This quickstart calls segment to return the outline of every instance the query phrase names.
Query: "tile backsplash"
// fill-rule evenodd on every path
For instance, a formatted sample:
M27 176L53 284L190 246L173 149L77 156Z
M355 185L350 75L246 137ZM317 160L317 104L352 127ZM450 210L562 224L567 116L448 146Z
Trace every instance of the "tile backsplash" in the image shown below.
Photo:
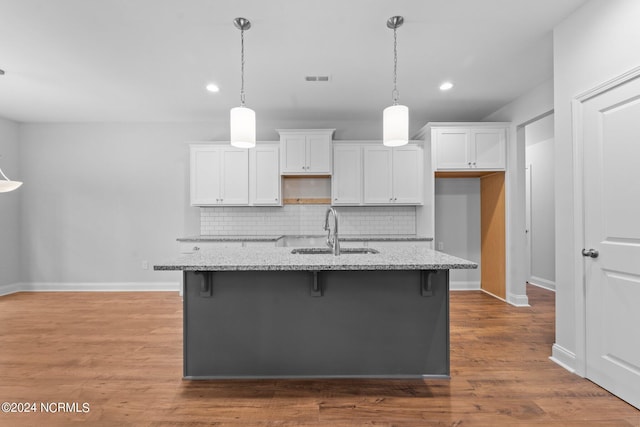
M205 207L201 208L201 235L307 235L324 234L323 227L325 215L328 205L286 205L282 207ZM336 207L339 217L340 235L354 235L377 234L383 235L398 234L416 234L416 209L412 206L390 206L388 207Z

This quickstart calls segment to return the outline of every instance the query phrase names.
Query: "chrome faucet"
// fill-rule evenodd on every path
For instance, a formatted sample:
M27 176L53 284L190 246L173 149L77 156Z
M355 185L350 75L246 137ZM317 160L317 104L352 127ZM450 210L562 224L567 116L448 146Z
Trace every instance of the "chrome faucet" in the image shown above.
M336 211L333 207L329 207L326 213L324 227L323 227L327 232L327 244L332 250L334 256L340 255L340 250L338 234L338 215ZM333 214L333 234L329 224L329 218L330 214Z

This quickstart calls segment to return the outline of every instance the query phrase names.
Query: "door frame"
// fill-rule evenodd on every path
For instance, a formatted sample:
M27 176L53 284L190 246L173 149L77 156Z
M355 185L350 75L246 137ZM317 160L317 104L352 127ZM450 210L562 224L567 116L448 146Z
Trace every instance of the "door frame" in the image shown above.
M572 137L574 165L573 177L574 211L574 226L573 259L575 283L575 336L576 342L574 372L584 378L587 372L586 349L587 340L586 319L586 288L585 259L580 252L585 246L585 208L584 165L583 104L587 101L608 91L640 77L640 66L598 85L574 97L571 104L572 122Z

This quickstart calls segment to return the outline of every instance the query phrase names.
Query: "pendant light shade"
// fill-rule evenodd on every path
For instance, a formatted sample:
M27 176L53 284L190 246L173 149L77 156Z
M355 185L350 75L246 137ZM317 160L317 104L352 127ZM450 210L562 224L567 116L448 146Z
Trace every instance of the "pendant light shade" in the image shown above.
M240 99L241 103L240 107L235 107L230 110L230 142L232 146L240 148L250 148L255 147L256 135L256 124L255 113L252 109L245 107L244 76L244 31L252 27L249 20L245 18L239 17L234 20L235 27L241 30L241 84Z
M240 148L250 148L255 147L256 137L256 129L255 112L247 107L241 106L239 107L235 107L230 110L230 140L232 146Z
M20 187L23 183L19 181L12 181L3 173L1 169L0 170L0 175L1 175L3 179L0 179L0 193L9 192L14 190Z
M408 143L408 117L409 111L407 106L401 105L393 105L384 109L383 114L383 145L394 147L404 145Z
M408 143L409 114L408 107L403 105L398 104L399 93L397 89L397 28L403 24L404 20L403 16L393 16L387 20L387 27L394 30L394 63L393 86L392 96L393 100L393 105L384 109L383 114L383 144L386 146L395 147L404 145Z

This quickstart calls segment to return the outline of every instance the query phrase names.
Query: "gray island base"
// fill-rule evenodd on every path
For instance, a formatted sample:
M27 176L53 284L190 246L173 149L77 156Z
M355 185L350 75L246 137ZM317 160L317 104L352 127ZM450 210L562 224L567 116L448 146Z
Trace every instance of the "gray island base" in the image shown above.
M380 254L346 255L292 255L288 248L217 250L184 257L172 263L156 266L155 270L184 270L184 379L318 378L449 378L449 268L475 268L476 264L424 248L380 248Z

